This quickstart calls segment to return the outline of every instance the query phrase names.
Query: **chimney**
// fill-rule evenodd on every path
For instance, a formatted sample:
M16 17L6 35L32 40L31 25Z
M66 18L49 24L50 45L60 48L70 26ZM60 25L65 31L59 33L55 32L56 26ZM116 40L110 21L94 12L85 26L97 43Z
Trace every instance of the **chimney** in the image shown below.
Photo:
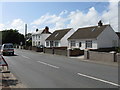
M36 33L38 30L39 29L36 29Z
M48 33L49 31L49 27L47 25L44 30L45 33Z
M101 20L98 22L98 26L101 27L103 24Z

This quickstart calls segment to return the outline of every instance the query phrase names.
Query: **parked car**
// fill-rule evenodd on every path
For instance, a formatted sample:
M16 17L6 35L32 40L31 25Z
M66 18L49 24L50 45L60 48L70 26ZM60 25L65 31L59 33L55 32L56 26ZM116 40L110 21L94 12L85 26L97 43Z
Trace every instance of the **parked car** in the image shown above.
M7 44L3 44L1 48L1 52L4 56L6 54L10 55L14 55L14 48L12 43L5 43Z
M44 48L46 46L42 45L38 45L37 48Z

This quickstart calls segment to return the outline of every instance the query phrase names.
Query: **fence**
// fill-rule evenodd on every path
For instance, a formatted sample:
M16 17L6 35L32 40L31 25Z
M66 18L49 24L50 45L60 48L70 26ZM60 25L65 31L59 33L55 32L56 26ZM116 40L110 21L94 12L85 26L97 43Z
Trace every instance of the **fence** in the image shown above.
M99 52L93 51L85 51L84 54L84 58L86 59L98 61L111 62L118 62L116 61L120 60L120 55L115 53Z

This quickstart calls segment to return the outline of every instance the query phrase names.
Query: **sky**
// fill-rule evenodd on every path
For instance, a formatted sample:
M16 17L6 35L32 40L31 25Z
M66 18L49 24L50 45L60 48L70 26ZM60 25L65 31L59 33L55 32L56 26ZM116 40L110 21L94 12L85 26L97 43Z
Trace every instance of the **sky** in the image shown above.
M0 30L9 29L15 29L19 30L20 33L24 34L24 28L26 23L28 26L28 31L29 33L36 32L34 31L38 28L40 30L44 29L46 25L47 25L52 33L53 31L65 28L72 28L75 30L77 30L79 28L97 25L98 21L101 20L102 20L103 24L110 24L114 30L115 31L117 32L118 30L118 2L113 2L110 0L105 1L107 2L0 2Z

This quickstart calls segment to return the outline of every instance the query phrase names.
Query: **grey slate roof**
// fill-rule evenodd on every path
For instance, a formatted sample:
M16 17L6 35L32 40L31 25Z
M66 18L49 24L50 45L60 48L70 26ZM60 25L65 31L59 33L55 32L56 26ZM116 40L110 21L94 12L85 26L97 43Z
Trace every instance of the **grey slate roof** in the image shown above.
M63 29L54 31L46 40L60 40L73 28L69 28L67 29Z
M104 25L99 27L98 26L94 26L90 27L80 28L68 38L68 40L73 39L93 39L97 38L100 33L108 26L110 25Z

